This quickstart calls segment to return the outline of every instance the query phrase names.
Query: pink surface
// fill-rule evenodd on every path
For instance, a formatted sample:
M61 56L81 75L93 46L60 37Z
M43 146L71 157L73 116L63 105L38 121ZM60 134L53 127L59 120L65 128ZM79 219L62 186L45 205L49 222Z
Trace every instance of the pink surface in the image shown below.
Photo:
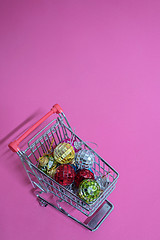
M90 1L86 0L76 1L35 1L0 1L0 19L1 31L0 44L1 112L1 134L0 141L1 145L0 184L1 193L0 202L0 224L1 240L56 239L63 240L95 239L152 240L160 240L159 219L160 209L159 200L160 196L159 187L160 150L159 146L160 130L159 124L160 118L160 8L160 0L140 1ZM90 232L50 207L44 208L40 207L31 193L31 188L19 158L7 148L7 144L35 122L48 111L54 103L60 103L71 125L76 128L77 134L85 140L96 142L98 146L98 153L110 163L120 174L116 190L110 195L109 199L116 207L109 217L95 233Z

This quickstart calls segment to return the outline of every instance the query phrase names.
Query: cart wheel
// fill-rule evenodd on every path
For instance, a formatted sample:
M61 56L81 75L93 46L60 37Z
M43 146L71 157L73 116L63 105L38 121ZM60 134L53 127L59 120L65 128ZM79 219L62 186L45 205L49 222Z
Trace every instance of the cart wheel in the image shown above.
M48 204L44 201L40 199L38 199L40 206L45 207L47 207Z

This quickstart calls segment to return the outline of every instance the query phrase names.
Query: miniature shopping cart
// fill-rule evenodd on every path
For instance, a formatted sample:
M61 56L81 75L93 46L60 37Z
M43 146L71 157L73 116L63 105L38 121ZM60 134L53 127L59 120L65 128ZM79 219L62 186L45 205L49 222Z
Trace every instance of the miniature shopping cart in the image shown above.
M76 135L69 124L66 117L61 108L58 104L55 104L50 111L35 124L30 128L20 137L16 140L10 143L9 147L12 151L17 153L21 160L27 174L34 188L34 192L41 206L45 206L49 205L55 208L70 218L74 220L88 229L92 231L96 230L106 218L110 213L113 209L113 205L106 199L109 195L114 189L119 175L110 165L95 152L92 148ZM107 176L107 186L96 201L91 204L87 203L80 198L72 191L70 187L66 187L61 185L52 178L39 169L37 160L49 151L53 151L55 146L66 139L70 139L74 137L84 149L87 149L93 152L95 156L95 161L93 165L92 170L96 177L102 176ZM20 150L19 145L21 141L28 137L28 135L33 134L33 132L36 128L40 128L39 126L44 124L44 120L47 123L40 131L31 137L26 146L25 150ZM56 113L57 117L48 123L48 119L51 115Z

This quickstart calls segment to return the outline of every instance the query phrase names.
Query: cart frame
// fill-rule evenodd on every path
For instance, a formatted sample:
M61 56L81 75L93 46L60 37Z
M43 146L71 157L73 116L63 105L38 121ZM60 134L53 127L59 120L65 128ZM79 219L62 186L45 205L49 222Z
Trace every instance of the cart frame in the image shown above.
M72 129L61 107L56 103L49 112L30 128L21 136L16 140L12 142L8 146L12 151L17 153L20 158L28 177L31 182L34 189L35 194L41 206L46 206L48 205L55 208L70 218L74 220L83 226L92 231L94 231L98 228L111 212L114 208L113 204L106 199L115 188L116 183L119 176L118 172L113 168L102 158L87 144L80 138L78 137ZM53 141L55 146L67 138L74 139L79 142L80 142L84 149L88 149L94 153L95 157L95 161L92 169L94 173L97 177L104 175L107 176L108 183L107 187L96 201L91 204L88 204L84 201L78 197L72 189L72 185L69 187L65 187L61 185L38 168L38 163L37 159L47 152L54 150ZM24 150L20 150L19 145L22 141L50 116L55 113L57 114L57 118L51 121L28 141L28 145ZM84 222L75 217L63 208L60 203L64 203L71 206L83 214L87 217ZM47 198L50 195L53 199L49 200ZM53 200L55 201L53 204Z

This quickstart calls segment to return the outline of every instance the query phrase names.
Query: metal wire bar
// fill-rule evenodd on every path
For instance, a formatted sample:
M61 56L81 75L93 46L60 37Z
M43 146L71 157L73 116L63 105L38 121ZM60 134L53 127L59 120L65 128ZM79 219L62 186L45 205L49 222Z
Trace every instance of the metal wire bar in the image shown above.
M43 182L43 186L45 182L46 183L50 186L50 187L55 189L58 190L58 194L55 194L55 192L50 191L54 194L59 197L66 202L69 203L68 198L71 202L70 203L70 205L73 205L72 201L75 201L73 202L77 203L77 196L67 190L67 189L60 185L52 179L50 177L51 181L49 182L45 180L49 177L39 169L38 169L34 166L31 167L34 168L35 173L36 172L38 176L38 180ZM83 210L89 211L89 204L87 207L87 204L83 202L83 201L79 199L78 207L79 206L83 207ZM45 175L45 178L41 176L44 175ZM79 207L76 208L79 210ZM41 173L39 176L39 172ZM88 215L87 213L86 215ZM46 185L45 186L46 188Z
M91 215L97 210L100 205L110 193L114 190L116 182L118 177L118 173L88 145L73 132L64 114L63 113L59 115L58 119L52 121L34 136L28 143L28 148L22 152L19 153L23 164L29 178L33 186L37 186L45 192L50 192L55 196L69 204L87 216ZM54 144L56 145L65 139L70 137L72 140L75 139L83 144L83 148L91 150L95 156L95 161L92 170L96 176L106 175L108 179L108 185L104 192L100 196L94 203L88 204L81 199L74 193L65 187L62 186L39 169L35 166L38 164L37 159L43 155L50 151L50 146L53 152L53 146L50 145L54 139ZM24 163L30 168L30 172L26 167ZM64 123L64 119L67 124Z

